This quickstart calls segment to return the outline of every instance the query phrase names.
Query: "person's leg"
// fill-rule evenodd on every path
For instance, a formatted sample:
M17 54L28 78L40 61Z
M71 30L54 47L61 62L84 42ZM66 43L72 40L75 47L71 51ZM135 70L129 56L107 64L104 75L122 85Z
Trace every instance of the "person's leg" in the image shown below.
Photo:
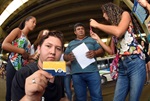
M146 77L145 84L147 84L149 79L148 66L148 62L146 65Z
M129 81L127 76L125 76L121 75L123 76L118 76L118 77L115 90L114 97L113 101L125 101L126 97L128 93L129 87Z
M86 73L86 76L85 74L84 78L87 82L88 88L90 93L91 101L103 101L101 87L101 80L99 72L94 72L92 73Z
M129 79L127 73L127 67L126 66L122 61L121 59L119 63L119 68L118 77L116 85L114 97L113 101L125 101L127 95L129 91Z
M72 101L72 97L71 86L71 76L72 75L68 74L64 77L64 85L67 96L70 101Z
M148 74L148 84L150 84L150 62L149 60L147 64Z
M6 101L11 101L11 87L13 78L16 72L16 71L12 65L10 61L11 60L8 60L6 68Z
M84 73L82 74L73 74L72 77L74 89L75 93L76 99L75 101L87 101L87 88L86 81L84 81L84 78L83 80L82 75L84 75Z
M131 63L129 65L129 71L130 85L130 92L129 101L139 101L142 90L144 85L146 76L146 72L145 61L140 59L141 58L135 58L137 59L132 59Z

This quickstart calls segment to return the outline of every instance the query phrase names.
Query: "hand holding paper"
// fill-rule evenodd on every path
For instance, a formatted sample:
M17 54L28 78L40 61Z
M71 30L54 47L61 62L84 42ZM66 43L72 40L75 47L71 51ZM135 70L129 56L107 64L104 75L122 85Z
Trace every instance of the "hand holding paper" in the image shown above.
M83 43L81 44L71 51L74 53L74 54L76 58L76 59L80 65L82 69L86 68L87 66L96 61L94 60L96 59L92 58L90 59L86 57L86 54L89 50L85 44L86 43ZM81 52L81 50L82 50L82 51Z

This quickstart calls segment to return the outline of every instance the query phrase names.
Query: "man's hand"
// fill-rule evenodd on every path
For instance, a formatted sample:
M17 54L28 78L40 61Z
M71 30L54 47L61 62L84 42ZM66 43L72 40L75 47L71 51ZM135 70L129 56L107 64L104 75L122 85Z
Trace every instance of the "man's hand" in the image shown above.
M67 60L72 61L76 58L75 57L73 53L69 53L67 56Z
M46 86L47 88L47 83L49 82L54 83L54 77L45 71L41 70L39 70L37 71L27 78L26 77L25 87L25 91L26 95L23 97L21 101L41 101L42 95L44 94L45 90Z
M92 58L96 57L95 56L95 51L94 50L90 50L86 53L86 57L91 59Z

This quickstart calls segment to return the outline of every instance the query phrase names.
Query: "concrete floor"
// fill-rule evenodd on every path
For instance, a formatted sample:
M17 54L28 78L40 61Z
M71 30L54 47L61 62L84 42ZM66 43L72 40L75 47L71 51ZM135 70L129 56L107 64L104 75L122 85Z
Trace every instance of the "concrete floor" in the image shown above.
M115 86L115 82L109 82L106 84L102 85L102 89L103 101L112 101L113 99ZM140 101L150 101L150 85L145 85L141 96ZM1 78L0 76L0 101L5 101L6 85L5 87L6 80ZM90 101L89 98L91 97L88 97L88 101ZM127 99L126 101L128 101Z

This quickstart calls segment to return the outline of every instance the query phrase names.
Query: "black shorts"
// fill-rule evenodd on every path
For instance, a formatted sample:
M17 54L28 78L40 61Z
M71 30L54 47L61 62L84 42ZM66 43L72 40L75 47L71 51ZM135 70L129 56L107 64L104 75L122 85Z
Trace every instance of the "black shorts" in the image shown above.
M146 64L150 61L150 57L147 55L145 59L146 63Z

